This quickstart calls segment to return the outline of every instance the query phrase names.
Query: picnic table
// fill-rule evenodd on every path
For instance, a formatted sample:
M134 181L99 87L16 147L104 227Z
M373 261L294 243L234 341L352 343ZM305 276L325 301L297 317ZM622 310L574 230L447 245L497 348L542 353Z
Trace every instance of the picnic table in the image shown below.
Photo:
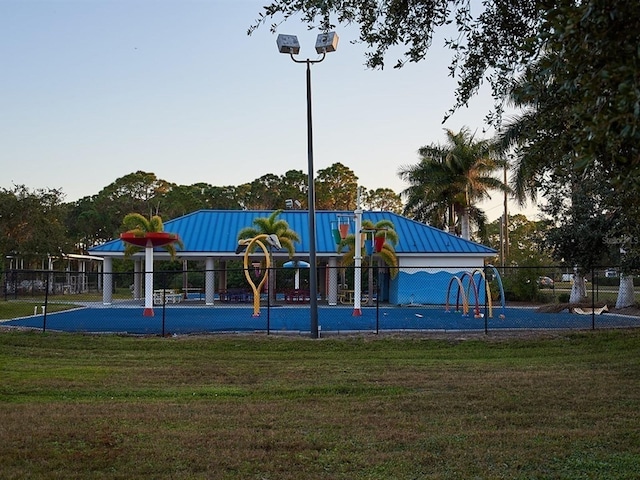
M159 305L171 303L178 303L182 301L183 297L183 293L176 293L175 290L169 289L162 289L158 290L154 290L153 297L153 302L155 305Z
M346 290L342 289L344 290L340 290L338 296L338 300L343 304L353 304L354 300L354 290Z
M244 303L253 301L253 294L246 289L238 288L222 290L219 293L220 302L237 303Z
M306 303L310 302L310 291L307 289L294 289L285 291L285 303Z

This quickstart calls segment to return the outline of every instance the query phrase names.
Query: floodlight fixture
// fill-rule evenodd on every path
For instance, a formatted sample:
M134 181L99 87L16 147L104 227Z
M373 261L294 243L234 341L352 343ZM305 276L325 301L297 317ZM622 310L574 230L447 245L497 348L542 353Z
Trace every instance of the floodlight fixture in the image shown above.
M337 50L339 38L335 32L326 32L318 35L316 39L315 48L316 52L324 56L327 53L333 52ZM300 51L300 45L296 35L280 34L277 37L276 42L280 53L294 55L298 55ZM306 62L317 63L313 61L308 60L306 61L301 61L300 63Z
M328 32L326 33L322 33L317 36L315 47L317 53L320 54L332 52L336 51L339 39L337 34L334 32Z
M296 35L279 34L277 38L277 45L280 53L295 55L299 54L300 46Z

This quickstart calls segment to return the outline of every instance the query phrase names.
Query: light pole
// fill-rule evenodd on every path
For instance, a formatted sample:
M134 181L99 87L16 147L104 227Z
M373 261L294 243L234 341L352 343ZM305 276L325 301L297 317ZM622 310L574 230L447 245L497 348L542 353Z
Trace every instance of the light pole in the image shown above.
M301 50L296 36L279 34L277 38L277 45L280 53L288 54L295 63L306 63L307 136L308 156L308 184L309 234L309 253L310 275L309 285L310 289L310 329L312 338L319 338L317 303L317 278L315 208L314 168L313 155L312 116L311 87L311 64L323 62L327 52L332 52L336 50L338 42L338 36L334 31L317 35L315 48L317 53L321 55L320 59L313 60L309 59L299 60L294 57Z

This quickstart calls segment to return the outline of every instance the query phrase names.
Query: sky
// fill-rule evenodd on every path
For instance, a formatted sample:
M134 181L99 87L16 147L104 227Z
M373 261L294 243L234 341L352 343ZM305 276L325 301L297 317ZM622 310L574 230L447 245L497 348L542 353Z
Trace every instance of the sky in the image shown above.
M306 67L279 53L268 23L250 36L246 34L268 0L0 0L0 189L22 184L30 188L61 188L68 202L95 194L124 175L140 170L153 173L159 178L182 186L202 182L217 186L245 184L268 173L281 175L290 170L307 171ZM354 26L338 26L339 48L311 69L314 168L316 172L339 162L351 169L367 189L390 188L399 193L408 187L396 174L401 167L418 163L418 148L446 141L444 129L470 128L479 140L494 133L483 122L493 103L487 89L443 124L444 115L454 103L455 81L447 75L451 52L444 48L442 38L436 40L424 61L393 70L401 48L388 57L385 70L372 70L364 67L366 46L356 43L358 31ZM318 58L314 48L317 33L295 18L279 26L278 33L297 34L301 47L298 59ZM492 200L481 205L491 221L503 213L503 196L495 191ZM533 219L536 210L532 205L520 212ZM510 214L519 212L515 204L509 203Z

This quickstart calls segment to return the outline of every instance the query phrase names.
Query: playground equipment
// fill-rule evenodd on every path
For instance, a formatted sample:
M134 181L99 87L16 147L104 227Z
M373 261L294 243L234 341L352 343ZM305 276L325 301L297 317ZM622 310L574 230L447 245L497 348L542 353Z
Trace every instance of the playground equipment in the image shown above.
M261 234L249 239L243 239L238 241L239 246L237 252L238 253L244 249L244 273L247 280L251 286L254 294L253 297L254 309L253 316L256 317L260 315L260 292L267 279L271 263L270 253L265 244L262 240L264 240L270 245L280 250L281 246L278 236L274 234ZM253 251L256 245L261 248L265 256L265 268L261 279L257 285L251 276L249 268L249 256ZM260 276L261 270L255 269L256 276Z
M166 232L146 232L128 231L120 235L121 240L132 245L145 249L145 306L143 312L143 316L154 316L153 305L153 252L155 247L161 247L166 246L172 243L181 243L178 235Z
M457 286L455 311L460 311L461 307L463 316L469 316L469 304L470 294L473 294L474 306L474 318L482 318L483 314L480 310L480 299L481 287L484 286L484 296L486 300L487 313L489 318L493 318L493 304L490 286L490 282L487 278L484 270L491 269L495 276L499 288L502 311L498 318L505 319L505 304L503 284L498 270L494 266L489 264L483 269L476 269L471 272L463 272L460 276L454 275L450 280L447 289L445 304L445 311L450 311L449 300L451 296L451 289L453 285ZM476 276L480 278L476 282Z

